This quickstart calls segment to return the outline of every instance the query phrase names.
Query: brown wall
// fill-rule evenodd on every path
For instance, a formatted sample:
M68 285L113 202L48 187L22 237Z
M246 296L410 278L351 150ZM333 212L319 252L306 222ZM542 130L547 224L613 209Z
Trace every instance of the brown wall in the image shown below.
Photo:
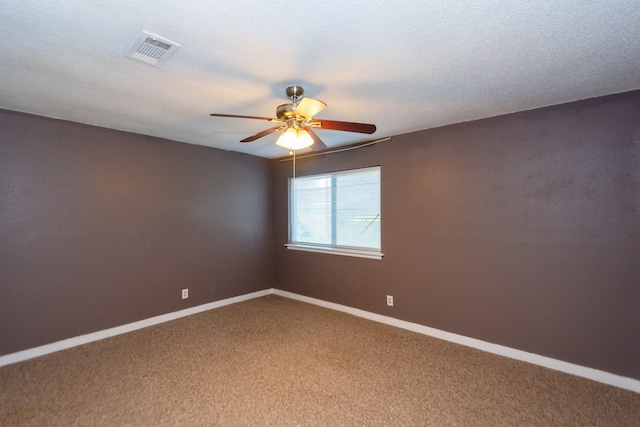
M291 172L291 162L274 162L274 287L333 302L606 371L640 380L640 91L627 93L403 135L371 147L297 161L298 175L378 165L382 167L382 248L385 255L382 261L285 250L287 235L287 178ZM395 296L395 307L386 307L386 294Z
M9 353L201 304L272 287L272 241L269 161L260 158L121 132L0 110L0 355ZM181 300L180 288L190 288L190 299Z
M274 162L270 177L269 161L245 155L0 110L0 355L261 289L275 287L543 355L640 379L640 176L640 91L398 136L376 146L298 161L299 174L381 165L383 181L383 261L284 250L287 237L286 180L291 171L291 162ZM385 307L385 294L395 295L395 307ZM180 288L190 288L190 299L180 300Z

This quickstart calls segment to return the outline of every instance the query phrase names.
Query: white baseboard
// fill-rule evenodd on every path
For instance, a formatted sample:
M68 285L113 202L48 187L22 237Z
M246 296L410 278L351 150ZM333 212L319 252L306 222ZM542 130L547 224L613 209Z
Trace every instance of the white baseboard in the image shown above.
M273 294L343 312L374 321L426 335L499 355L582 377L599 382L635 392L640 394L640 381L632 378L625 377L607 372L555 359L468 337L409 322L370 312L285 291L274 289Z
M193 307L182 310L161 315L128 324L67 339L6 355L0 357L0 367L6 365L19 362L58 351L81 345L133 331L202 312L243 301L268 295L273 294L273 288L259 291Z
M567 362L460 335L374 313L289 292L271 288L235 297L209 303L96 332L67 339L6 355L0 357L0 367L6 365L19 362L58 351L85 344L180 318L232 304L272 294L343 312L370 320L481 350L491 353L526 362L593 380L599 382L635 392L640 394L640 381L638 380Z

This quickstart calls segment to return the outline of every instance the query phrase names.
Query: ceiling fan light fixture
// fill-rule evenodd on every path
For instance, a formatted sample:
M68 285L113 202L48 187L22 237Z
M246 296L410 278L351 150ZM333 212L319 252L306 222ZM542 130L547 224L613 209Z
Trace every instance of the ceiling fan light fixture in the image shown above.
M276 144L284 148L291 150L296 150L309 147L315 142L310 135L306 130L295 127L289 127L282 133L276 142Z

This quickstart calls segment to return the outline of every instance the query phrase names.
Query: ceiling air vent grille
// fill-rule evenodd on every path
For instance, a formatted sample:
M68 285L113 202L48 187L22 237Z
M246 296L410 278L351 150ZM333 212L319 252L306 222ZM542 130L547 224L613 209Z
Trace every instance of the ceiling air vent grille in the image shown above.
M142 31L144 32L136 39L127 51L125 56L132 59L140 61L158 68L171 57L180 46L180 45L157 35Z

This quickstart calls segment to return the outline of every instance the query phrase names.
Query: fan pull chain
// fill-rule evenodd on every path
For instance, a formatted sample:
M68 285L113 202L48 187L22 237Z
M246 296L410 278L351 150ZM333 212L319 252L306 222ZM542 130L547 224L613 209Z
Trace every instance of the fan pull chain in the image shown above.
M296 165L296 161L295 150L291 150L293 157L292 167L293 169L292 173L291 192L291 200L290 215L291 215L297 210L295 209L296 203L296 190L295 185ZM292 231L290 226L289 231L291 237L291 235ZM297 222L294 217L292 221Z

